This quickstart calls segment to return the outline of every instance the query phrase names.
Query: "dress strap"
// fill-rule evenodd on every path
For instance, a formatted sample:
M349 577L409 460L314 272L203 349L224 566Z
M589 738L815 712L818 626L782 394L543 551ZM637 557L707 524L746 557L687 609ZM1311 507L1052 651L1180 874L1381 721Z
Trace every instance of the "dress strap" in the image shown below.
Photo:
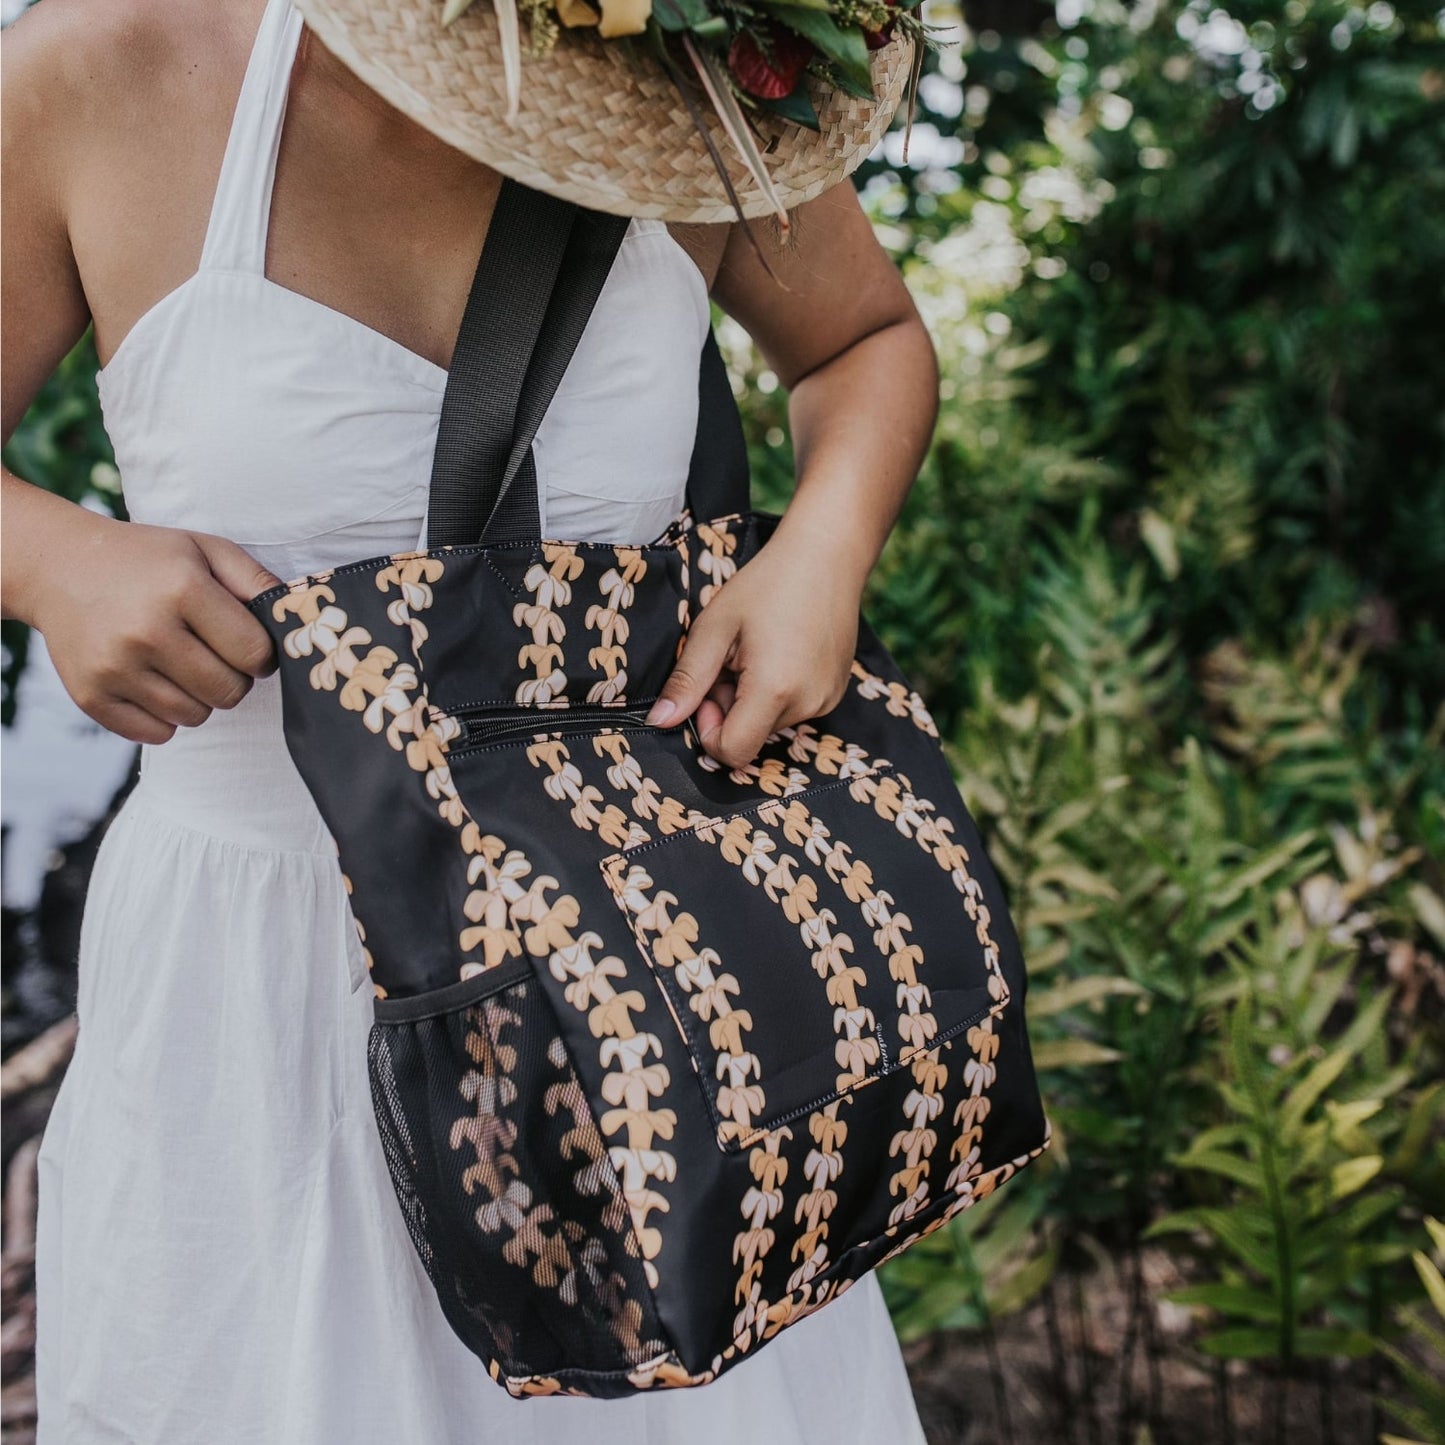
M201 269L236 270L264 274L266 240L278 152L291 74L303 26L302 16L290 0L267 0L245 73L233 117L211 210L200 263Z

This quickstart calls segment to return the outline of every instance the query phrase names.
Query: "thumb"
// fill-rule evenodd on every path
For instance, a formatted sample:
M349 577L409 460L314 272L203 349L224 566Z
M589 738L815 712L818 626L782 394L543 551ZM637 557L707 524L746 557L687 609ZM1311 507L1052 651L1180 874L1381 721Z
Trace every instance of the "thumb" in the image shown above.
M281 584L283 580L265 568L240 546L223 538L207 534L194 533L193 537L203 555L212 574L220 584L238 600L244 603L271 587Z
M737 634L737 627L726 615L715 609L705 609L696 619L689 630L683 649L645 720L654 726L675 726L692 714L703 700L726 664Z

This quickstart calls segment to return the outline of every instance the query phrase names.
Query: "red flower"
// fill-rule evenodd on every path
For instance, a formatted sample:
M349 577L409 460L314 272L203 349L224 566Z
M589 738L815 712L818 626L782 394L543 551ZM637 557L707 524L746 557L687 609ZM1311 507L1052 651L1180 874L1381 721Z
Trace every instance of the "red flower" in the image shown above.
M744 91L761 99L778 100L790 95L815 51L811 42L780 26L765 21L761 28L766 37L770 53L766 53L752 33L743 30L733 41L728 52L728 67Z

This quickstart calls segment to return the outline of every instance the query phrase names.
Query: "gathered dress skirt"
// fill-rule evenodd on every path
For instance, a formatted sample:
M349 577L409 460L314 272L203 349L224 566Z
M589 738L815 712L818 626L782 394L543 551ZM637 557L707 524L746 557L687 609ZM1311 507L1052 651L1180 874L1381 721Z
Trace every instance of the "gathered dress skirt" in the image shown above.
M509 1398L446 1325L397 1206L373 1119L365 1056L373 996L331 841L283 746L276 678L261 679L241 705L142 753L142 776L102 840L82 923L78 1044L42 1142L37 1247L40 1441L145 1445L513 1445L542 1442L610 1445L885 1441L916 1445L923 1437L877 1281L872 1275L711 1385L612 1401Z

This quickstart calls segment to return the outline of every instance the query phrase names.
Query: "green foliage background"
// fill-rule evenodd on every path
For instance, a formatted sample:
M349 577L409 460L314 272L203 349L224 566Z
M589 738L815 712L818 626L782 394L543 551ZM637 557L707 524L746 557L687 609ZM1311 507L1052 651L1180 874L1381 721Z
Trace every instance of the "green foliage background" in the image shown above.
M1201 1355L1272 1362L1292 1372L1414 1343L1414 1391L1396 1395L1402 1432L1445 1441L1443 1323L1429 1324L1426 1219L1445 1211L1445 806L1445 606L1445 45L1436 8L1272 0L1217 4L1073 2L1056 6L965 5L964 45L939 56L915 126L914 165L874 164L864 186L935 335L946 381L936 445L873 579L867 611L934 709L1011 893L1031 964L1030 1017L1057 1142L1051 1157L892 1265L884 1277L902 1334L984 1328L1038 1296L1058 1269L1103 1253L1137 1267L1143 1240L1177 1253ZM754 373L746 393L758 478L778 506L790 479L784 400Z
M1207 1356L1273 1361L1287 1369L1375 1354L1398 1367L1389 1409L1402 1433L1445 1440L1445 1285L1439 1285L1445 1211L1445 607L1445 18L1429 4L1306 0L1070 0L1054 5L977 1L967 6L962 41L931 60L908 165L891 149L860 178L885 242L897 253L937 343L946 381L937 441L869 588L868 613L931 704L1012 897L1031 963L1029 1010L1057 1144L1039 1165L890 1266L884 1280L903 1336L987 1328L1098 1248L1136 1263L1144 1239L1173 1251L1191 1283L1175 1297L1197 1314L1191 1345ZM86 343L67 361L7 450L6 461L32 479L116 505ZM736 328L720 323L743 396L761 502L783 506L791 477L784 400ZM9 630L10 674L23 656L23 635Z

